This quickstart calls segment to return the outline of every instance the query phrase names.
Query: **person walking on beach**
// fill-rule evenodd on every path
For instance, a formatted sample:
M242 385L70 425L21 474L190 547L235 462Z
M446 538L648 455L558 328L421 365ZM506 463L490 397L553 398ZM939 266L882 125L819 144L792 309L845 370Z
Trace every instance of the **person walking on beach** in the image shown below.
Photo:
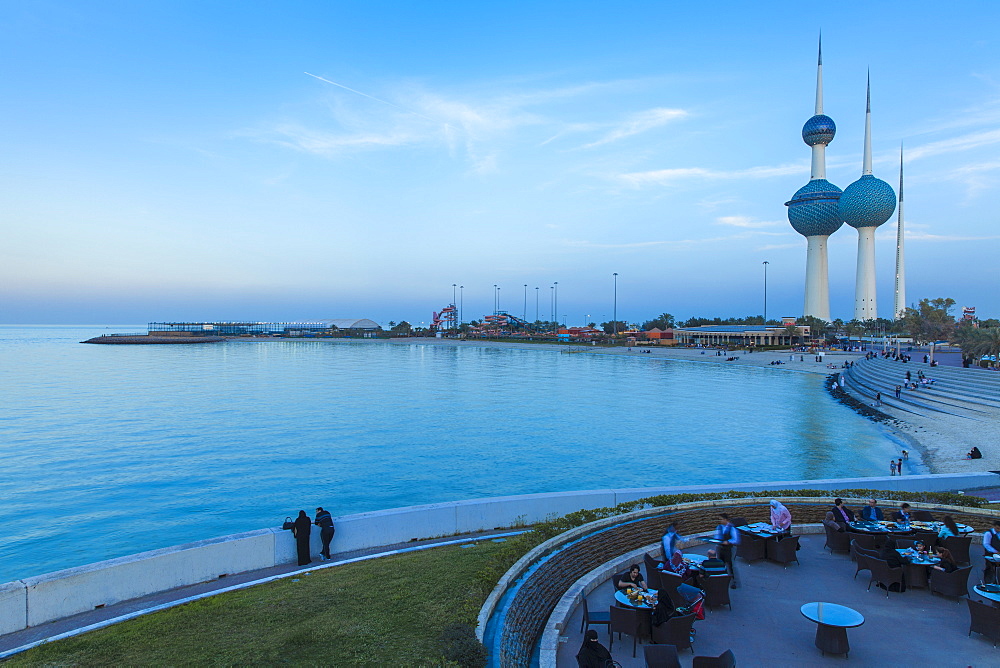
M300 510L298 515L294 522L292 533L295 538L296 542L298 561L298 565L303 566L311 563L310 550L310 545L311 523L310 519L304 510Z
M320 532L322 544L320 553L322 561L331 559L330 548L330 544L334 536L335 530L332 516L330 512L323 509L323 507L317 507L314 524L320 527Z
M880 408L882 404L881 399L881 394L880 392L876 392L875 399L875 406Z
M895 477L896 473L896 465L895 460L890 460L890 475Z
M902 471L903 459L900 457L897 462L896 466L898 474L898 475L902 475Z
M901 389L902 389L900 385L896 385L894 390L896 399L900 399L901 395Z

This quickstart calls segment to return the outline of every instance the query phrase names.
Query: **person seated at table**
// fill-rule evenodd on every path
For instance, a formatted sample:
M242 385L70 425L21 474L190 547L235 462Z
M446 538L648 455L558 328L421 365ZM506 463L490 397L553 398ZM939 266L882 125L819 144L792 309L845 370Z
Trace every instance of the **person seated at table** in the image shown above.
M937 549L937 553L941 560L939 564L932 566L936 570L942 571L946 573L950 573L958 569L958 566L951 552L946 548L941 547Z
M617 589L624 590L631 588L636 588L645 591L646 586L641 574L639 564L632 564L627 572L621 574L615 584Z
M837 521L836 517L833 511L827 511L823 521L824 526L825 526L836 532L842 532L846 531L846 524Z
M707 553L707 558L700 565L700 569L710 574L715 574L718 572L726 572L726 563L718 557L716 549L709 549Z
M684 562L683 553L679 550L675 550L672 555L670 560L666 562L664 570L674 573L685 579L689 574L689 566Z
M843 504L843 500L840 498L835 498L832 511L835 521L846 525L856 520L853 512Z
M893 520L898 523L909 523L912 519L910 509L910 504L904 502L900 505L900 509L893 513Z
M939 530L938 537L943 540L949 537L961 537L961 533L956 523L951 515L945 515L942 520L944 526Z
M613 659L610 651L601 644L598 639L598 632L594 629L588 629L585 634L583 643L576 657L579 668L605 668L609 665L612 665Z
M930 550L927 544L919 540L915 540L912 549L918 553L923 554L927 554Z
M863 508L861 514L862 519L866 521L881 521L885 518L882 509L877 506L877 500L873 498L868 500L868 505Z
M677 549L677 544L685 540L677 531L675 522L670 522L665 533L661 539L661 543L664 555L663 560L666 563Z
M899 554L896 550L896 544L894 539L888 537L879 555L879 559L883 560L888 564L889 568L901 568L903 564ZM905 584L900 585L894 583L889 586L889 591L893 591L906 592ZM884 589L886 587L879 582L879 587Z
M1000 555L1000 520L995 520L991 528L984 532L982 542L986 556L996 555Z
M788 509L776 499L772 499L769 504L770 506L770 514L771 524L776 530L780 532L779 539L785 534L789 534L792 521L791 515Z

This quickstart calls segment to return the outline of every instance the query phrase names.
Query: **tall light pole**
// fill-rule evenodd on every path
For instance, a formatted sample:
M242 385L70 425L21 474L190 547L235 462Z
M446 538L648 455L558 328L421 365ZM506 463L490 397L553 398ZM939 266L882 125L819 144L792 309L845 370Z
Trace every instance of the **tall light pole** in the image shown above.
M494 307L493 316L497 315L498 307L498 295L497 291L498 287L495 283L494 286Z
M526 320L527 297L527 289L528 285L524 283L524 303L522 315L522 320Z
M497 286L496 291L496 298L497 314L499 315L501 309L500 308L500 286Z
M558 319L558 283L557 280L554 284L554 312L556 321L557 329L558 334L558 328L559 324Z
M767 323L767 319L766 315L767 309L767 269L769 262L767 261L763 261L764 275L764 314L763 312L764 320L764 324L766 328Z
M614 337L618 336L617 335L617 280L618 272L613 273L614 281L614 296L613 317L613 321Z
M457 288L457 284L453 284L453 299L451 305L453 309L455 308L457 299L456 300L457 296L456 290ZM454 321L454 315L458 315L453 312L452 317ZM456 325L456 330L457 328L457 323Z
M464 308L464 285L460 285L459 288L460 291L459 296L460 301L459 304L459 317L460 325L464 323L463 306Z
M550 286L550 323L553 323L555 320L554 293L554 286Z

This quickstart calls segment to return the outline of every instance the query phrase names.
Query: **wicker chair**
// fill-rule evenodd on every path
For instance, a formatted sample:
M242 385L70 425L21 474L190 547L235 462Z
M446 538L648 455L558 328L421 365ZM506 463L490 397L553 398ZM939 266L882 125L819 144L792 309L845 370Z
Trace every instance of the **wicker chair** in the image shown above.
M852 542L854 549L854 556L856 563L856 571L853 578L856 579L857 574L864 570L868 570L871 576L871 566L868 560L871 558L877 558L879 554L873 551L868 551L858 547Z
M950 536L942 540L940 545L950 551L956 563L960 564L967 563L971 563L970 549L972 541L972 537L960 537Z
M588 601L586 595L582 595L582 602L583 614L580 631L582 633L592 625L610 625L610 617L609 613L602 611L590 612L588 606Z
M934 516L929 511L923 510L916 510L913 514L913 519L917 521L924 522L935 522Z
M741 558L749 563L766 558L766 549L769 539L763 539L748 533L740 532L740 541L737 547L736 556Z
M747 518L738 516L736 517L731 517L730 520L731 524L736 527L744 526L748 524Z
M969 598L967 601L971 619L970 624L969 637L974 632L979 633L992 640L995 648L1000 637L1000 609L980 601Z
M868 550L877 550L878 548L876 538L874 535L865 533L855 532L848 532L853 541L856 542L859 547Z
M824 526L826 533L826 542L824 547L829 549L833 552L850 552L851 535L846 532L837 531L828 526Z
M661 625L652 627L652 642L658 644L672 645L678 650L688 648L694 652L691 640L691 631L696 614L692 613L687 615L672 617Z
M722 605L727 605L732 609L730 598L730 585L733 577L727 574L725 575L718 575L701 578L699 581L700 586L705 592L705 606L710 607Z
M633 637L633 659L636 655L636 643L640 633L640 622L639 611L635 609L622 607L612 606L610 612L609 637L610 637L609 650L613 647L614 637L614 633L618 633L620 639L621 633L625 633Z
M782 564L786 569L788 564L793 561L798 565L797 551L799 540L799 536L791 536L781 540L768 540L766 548L766 553L767 559Z
M937 532L916 530L911 537L914 540L918 540L923 543L929 548L937 545L938 541Z
M661 587L661 579L660 575L661 571L657 568L658 562L651 558L648 554L644 556L644 561L646 568L646 581L647 587L658 591Z
M735 668L736 664L735 657L732 650L728 650L718 657L695 656L693 659L692 668Z
M681 668L677 648L672 645L660 644L653 644L644 647L644 658L646 668Z
M968 581L972 568L971 566L966 566L949 573L935 569L931 570L930 583L930 591L942 594L947 596L962 597L968 595Z
M871 578L867 589L870 590L872 584L877 583L881 585L885 588L887 598L892 584L897 584L901 592L905 584L902 567L890 568L886 561L873 557L866 557L871 573Z

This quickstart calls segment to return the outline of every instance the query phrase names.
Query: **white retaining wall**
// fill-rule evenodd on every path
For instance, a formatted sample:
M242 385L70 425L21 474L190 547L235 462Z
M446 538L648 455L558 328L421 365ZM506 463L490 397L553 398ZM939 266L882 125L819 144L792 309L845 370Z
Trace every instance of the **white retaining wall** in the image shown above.
M243 533L152 551L42 575L0 585L0 635L119 602L236 573L296 562L295 542L290 532L274 528ZM599 490L500 497L392 509L337 517L333 552L350 552L424 539L525 525L586 508L607 507L653 495L661 494L808 488L819 489L869 488L899 491L932 491L969 490L1000 485L1000 478L990 473L982 473L797 481L612 490ZM318 530L312 532L312 555L318 555L320 542Z

